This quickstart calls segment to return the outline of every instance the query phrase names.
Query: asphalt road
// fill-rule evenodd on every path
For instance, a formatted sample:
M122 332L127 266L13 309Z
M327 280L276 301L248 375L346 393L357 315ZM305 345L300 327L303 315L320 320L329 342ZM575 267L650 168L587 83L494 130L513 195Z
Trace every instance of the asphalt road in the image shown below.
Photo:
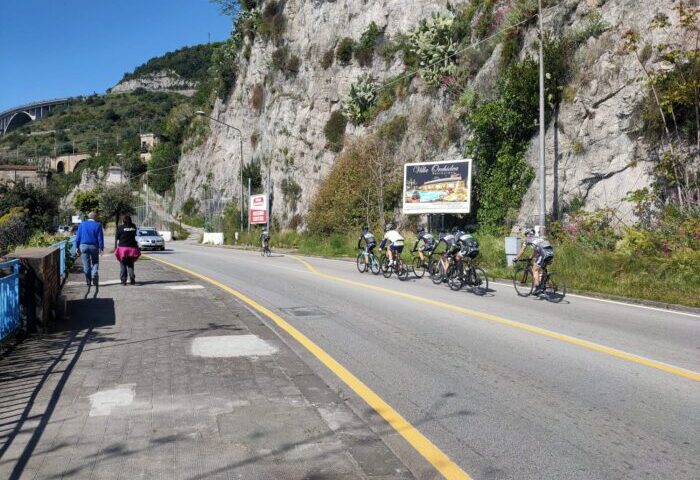
M153 255L212 278L248 296L284 318L364 382L474 479L700 479L700 382L676 372L700 370L700 317L573 296L558 304L517 296L511 286L495 284L487 296L479 297L466 291L454 292L427 279L404 281L359 273L351 262L304 257L312 268L292 256L276 254L264 259L258 253L175 243L173 251ZM419 478L439 478L432 467L409 445L397 438L389 425L379 426L384 439ZM365 418L372 419L371 411L329 371L289 337L285 339L330 385L341 391ZM571 337L626 353L617 356L566 340ZM670 371L647 365L645 359L670 365ZM432 303L391 293L408 294L438 302ZM450 305L469 309L470 313L453 310ZM552 336L527 326L554 332ZM627 352L643 359L625 358Z

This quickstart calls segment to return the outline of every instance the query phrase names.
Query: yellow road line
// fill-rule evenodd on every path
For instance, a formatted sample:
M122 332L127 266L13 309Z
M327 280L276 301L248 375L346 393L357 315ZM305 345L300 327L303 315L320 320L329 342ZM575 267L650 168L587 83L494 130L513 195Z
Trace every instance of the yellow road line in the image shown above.
M471 477L467 474L419 431L379 396L332 357L284 319L245 295L211 278L175 264L153 257L148 258L184 272L211 284L227 292L269 318L298 342L302 345L339 378L380 415L412 446L448 480L471 480Z
M595 351L607 354L615 357L697 381L700 381L700 373L647 358L581 339L524 323L507 319L490 314L422 297L339 277L320 272L308 262L296 256L290 256L300 262L312 273L321 277L340 282L428 304L442 308L466 314L470 316L484 319L523 330Z

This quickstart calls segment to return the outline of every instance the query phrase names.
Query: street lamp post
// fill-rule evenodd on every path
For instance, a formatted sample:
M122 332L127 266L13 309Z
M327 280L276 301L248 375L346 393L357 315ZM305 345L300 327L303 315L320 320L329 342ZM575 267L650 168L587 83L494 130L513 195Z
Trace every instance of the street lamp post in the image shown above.
M239 172L240 182L240 224L239 229L242 234L242 230L243 219L243 179L242 175L243 153L242 145L243 135L241 130L236 127L208 115L203 111L200 110L195 112L196 115L202 116L208 118L213 121L233 129L238 132L239 136L240 156Z

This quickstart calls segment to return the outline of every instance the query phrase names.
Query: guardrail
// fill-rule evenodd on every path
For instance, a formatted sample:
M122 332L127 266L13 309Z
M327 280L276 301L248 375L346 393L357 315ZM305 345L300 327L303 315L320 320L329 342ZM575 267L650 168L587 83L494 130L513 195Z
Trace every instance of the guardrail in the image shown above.
M5 272L9 270L9 274L0 273L0 341L4 340L18 328L20 324L19 280L20 261L16 259L0 263L0 272Z
M65 278L66 272L66 257L67 251L68 241L64 240L54 244L49 247L52 248L57 248L60 250L59 271L59 276L61 279Z
M52 248L60 248L59 278L63 279L67 276L67 259L69 255L71 259L74 257L76 252L74 244L74 236L67 240L63 240L54 244L49 247Z

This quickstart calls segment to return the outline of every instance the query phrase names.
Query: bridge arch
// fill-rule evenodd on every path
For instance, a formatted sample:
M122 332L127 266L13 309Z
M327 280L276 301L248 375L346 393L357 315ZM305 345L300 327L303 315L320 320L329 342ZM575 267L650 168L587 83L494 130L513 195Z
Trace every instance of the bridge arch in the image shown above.
M30 122L34 119L28 112L24 111L20 111L13 114L10 118L5 128L3 133L6 133L10 131L18 128Z
M58 161L56 165L56 172L59 173L64 173L65 171L65 166L63 161Z

